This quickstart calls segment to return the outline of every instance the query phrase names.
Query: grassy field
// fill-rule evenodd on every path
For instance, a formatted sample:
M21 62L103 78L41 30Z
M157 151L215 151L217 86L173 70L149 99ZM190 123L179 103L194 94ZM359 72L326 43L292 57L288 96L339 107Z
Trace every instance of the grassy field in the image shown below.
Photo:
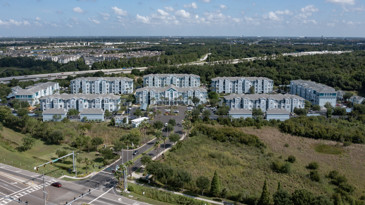
M365 146L356 144L341 148L341 153L329 154L325 154L315 151L317 144L322 145L335 146L336 142L320 141L283 134L275 128L266 127L261 129L249 128L241 128L244 132L258 136L267 146L265 153L256 148L243 145L233 145L228 142L218 142L203 136L188 138L183 144L181 148L167 154L164 162L172 166L184 169L191 173L194 179L200 176L205 176L212 178L214 171L217 170L223 187L227 188L229 193L234 194L242 193L246 195L260 195L265 178L267 180L270 193L274 193L277 187L277 183L281 182L282 186L290 192L295 190L304 188L318 195L322 194L330 196L333 192L334 186L329 184L329 180L325 176L330 170L336 170L346 175L350 183L356 187L355 195L358 196L362 195L365 188L365 177L363 174L365 170L365 166L363 162L365 158ZM276 160L284 162L290 154L296 157L296 162L291 165L291 172L288 174L281 174L273 172L270 167L271 163ZM321 182L314 182L309 179L309 171L304 166L313 161L319 162L319 173L321 177ZM324 147L328 150L328 146Z
M0 141L0 162L21 168L27 170L34 171L34 167L43 163L51 160L57 157L56 151L60 149L66 150L68 152L76 151L75 149L66 145L45 145L41 140L36 140L35 144L30 150L23 152L19 152L15 149L19 147L22 143L21 139L25 136L23 134L15 132L12 130L4 127L0 133L2 137ZM77 164L78 174L80 176L86 175L88 173L99 170L98 167L102 165L99 154L96 152L78 152L78 157L82 159L80 163ZM75 175L68 173L68 169L72 168L72 158L70 157L61 162L48 165L44 167L39 169L39 172L44 172L51 176L58 177L65 174L70 175ZM88 169L85 169L85 158L87 158L92 162Z

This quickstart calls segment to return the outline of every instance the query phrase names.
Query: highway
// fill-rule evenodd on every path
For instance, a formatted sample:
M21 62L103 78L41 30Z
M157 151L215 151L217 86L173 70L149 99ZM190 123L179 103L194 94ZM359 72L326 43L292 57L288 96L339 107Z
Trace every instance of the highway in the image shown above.
M80 74L84 74L100 72L100 71L106 73L104 74L123 73L130 73L134 69L138 70L143 71L147 69L147 67L138 67L133 69L129 68L125 69L121 68L113 69L90 70L83 71L79 71L65 72L55 73L39 74L23 76L14 76L10 77L0 78L0 83L7 83L11 81L12 79L16 79L20 81L34 80L49 79L47 80L62 79L67 78L67 76L75 76Z

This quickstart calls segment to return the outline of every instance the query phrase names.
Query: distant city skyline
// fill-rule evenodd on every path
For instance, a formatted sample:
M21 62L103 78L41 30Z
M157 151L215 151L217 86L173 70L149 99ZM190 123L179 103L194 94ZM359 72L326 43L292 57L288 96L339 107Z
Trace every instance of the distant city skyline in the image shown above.
M351 37L365 37L365 1L359 0L258 0L195 0L191 1L183 0L141 0L137 1L117 0L64 0L60 1L46 0L0 0L0 37L31 37L54 36L243 36L310 36Z

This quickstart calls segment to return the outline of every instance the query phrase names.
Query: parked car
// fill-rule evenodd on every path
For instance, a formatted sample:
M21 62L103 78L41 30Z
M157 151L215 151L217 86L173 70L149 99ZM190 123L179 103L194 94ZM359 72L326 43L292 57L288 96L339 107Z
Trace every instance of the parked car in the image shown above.
M135 150L133 153L133 155L137 155L138 154L138 150Z
M51 184L51 186L59 188L63 186L62 185L60 182L55 182Z

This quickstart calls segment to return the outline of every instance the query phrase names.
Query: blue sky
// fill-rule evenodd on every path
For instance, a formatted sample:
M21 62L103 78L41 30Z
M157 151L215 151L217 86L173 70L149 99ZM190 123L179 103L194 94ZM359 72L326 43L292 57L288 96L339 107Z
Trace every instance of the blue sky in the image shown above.
M195 0L191 1L185 0L0 0L0 36L101 36L157 36L215 36L219 35L238 36L333 36L365 37L365 0Z

